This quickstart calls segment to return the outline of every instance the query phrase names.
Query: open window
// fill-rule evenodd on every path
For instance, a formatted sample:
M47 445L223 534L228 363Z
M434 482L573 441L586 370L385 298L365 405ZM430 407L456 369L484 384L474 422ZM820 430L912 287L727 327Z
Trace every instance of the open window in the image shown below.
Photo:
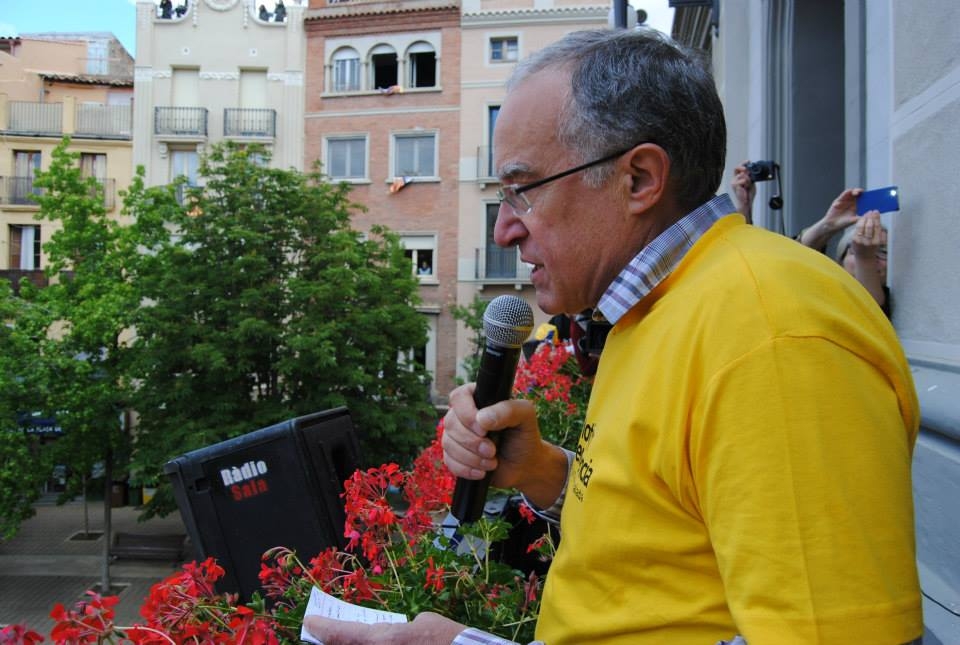
M416 42L408 49L409 87L414 88L428 88L437 86L437 60L436 53L431 45L425 42Z
M40 269L41 247L40 225L9 225L9 267L14 270L35 271Z
M370 60L372 77L372 89L386 90L399 84L398 71L398 62L396 50L390 45L382 44L376 46L371 52Z
M436 236L432 234L402 234L401 239L405 255L411 261L411 269L421 282L436 280Z

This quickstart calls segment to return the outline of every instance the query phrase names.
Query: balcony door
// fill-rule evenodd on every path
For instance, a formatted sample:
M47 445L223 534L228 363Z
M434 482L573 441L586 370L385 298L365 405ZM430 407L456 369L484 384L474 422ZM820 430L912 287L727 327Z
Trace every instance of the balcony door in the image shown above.
M9 230L10 237L9 250L9 267L14 270L33 271L40 269L41 244L40 231L40 226L34 225L10 225Z
M266 107L267 81L267 76L266 71L256 70L241 70L240 75L240 107L246 109L261 109Z
M494 240L494 229L499 209L499 203L486 204L486 223L485 268L484 277L488 279L504 279L517 277L517 249L515 245L507 248L498 247Z
M29 196L39 194L39 189L35 190L33 185L36 174L40 169L41 155L40 151L14 151L14 173L13 184L11 188L12 204L33 204L37 203Z

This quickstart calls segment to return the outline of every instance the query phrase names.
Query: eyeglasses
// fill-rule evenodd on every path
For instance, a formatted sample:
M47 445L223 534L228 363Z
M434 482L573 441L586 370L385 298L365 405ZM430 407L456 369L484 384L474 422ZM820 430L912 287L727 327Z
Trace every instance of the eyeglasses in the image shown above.
M497 197L501 202L506 202L517 216L527 215L532 211L532 206L524 194L525 192L586 169L612 160L626 153L645 142L640 142L608 155L536 181L524 184L513 184L503 185L497 192Z

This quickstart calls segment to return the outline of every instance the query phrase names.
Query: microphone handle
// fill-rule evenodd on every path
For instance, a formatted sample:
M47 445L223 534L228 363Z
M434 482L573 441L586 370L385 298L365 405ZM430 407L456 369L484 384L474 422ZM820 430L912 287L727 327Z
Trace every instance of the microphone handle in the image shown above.
M487 342L481 358L474 395L474 402L479 409L510 398L517 365L521 351L521 348L501 347ZM482 515L493 471L488 471L483 480L473 480L457 478L451 508L451 512L462 524L477 521ZM501 432L490 432L487 437L499 448Z

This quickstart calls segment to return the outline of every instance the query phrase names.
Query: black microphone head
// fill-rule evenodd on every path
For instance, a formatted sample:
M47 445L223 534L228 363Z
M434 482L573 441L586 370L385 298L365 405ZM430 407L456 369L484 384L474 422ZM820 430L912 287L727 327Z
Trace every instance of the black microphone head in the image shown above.
M501 347L514 348L519 348L529 336L533 328L534 320L532 309L527 302L517 296L503 295L495 298L488 304L483 317L483 325L484 333L488 342Z

